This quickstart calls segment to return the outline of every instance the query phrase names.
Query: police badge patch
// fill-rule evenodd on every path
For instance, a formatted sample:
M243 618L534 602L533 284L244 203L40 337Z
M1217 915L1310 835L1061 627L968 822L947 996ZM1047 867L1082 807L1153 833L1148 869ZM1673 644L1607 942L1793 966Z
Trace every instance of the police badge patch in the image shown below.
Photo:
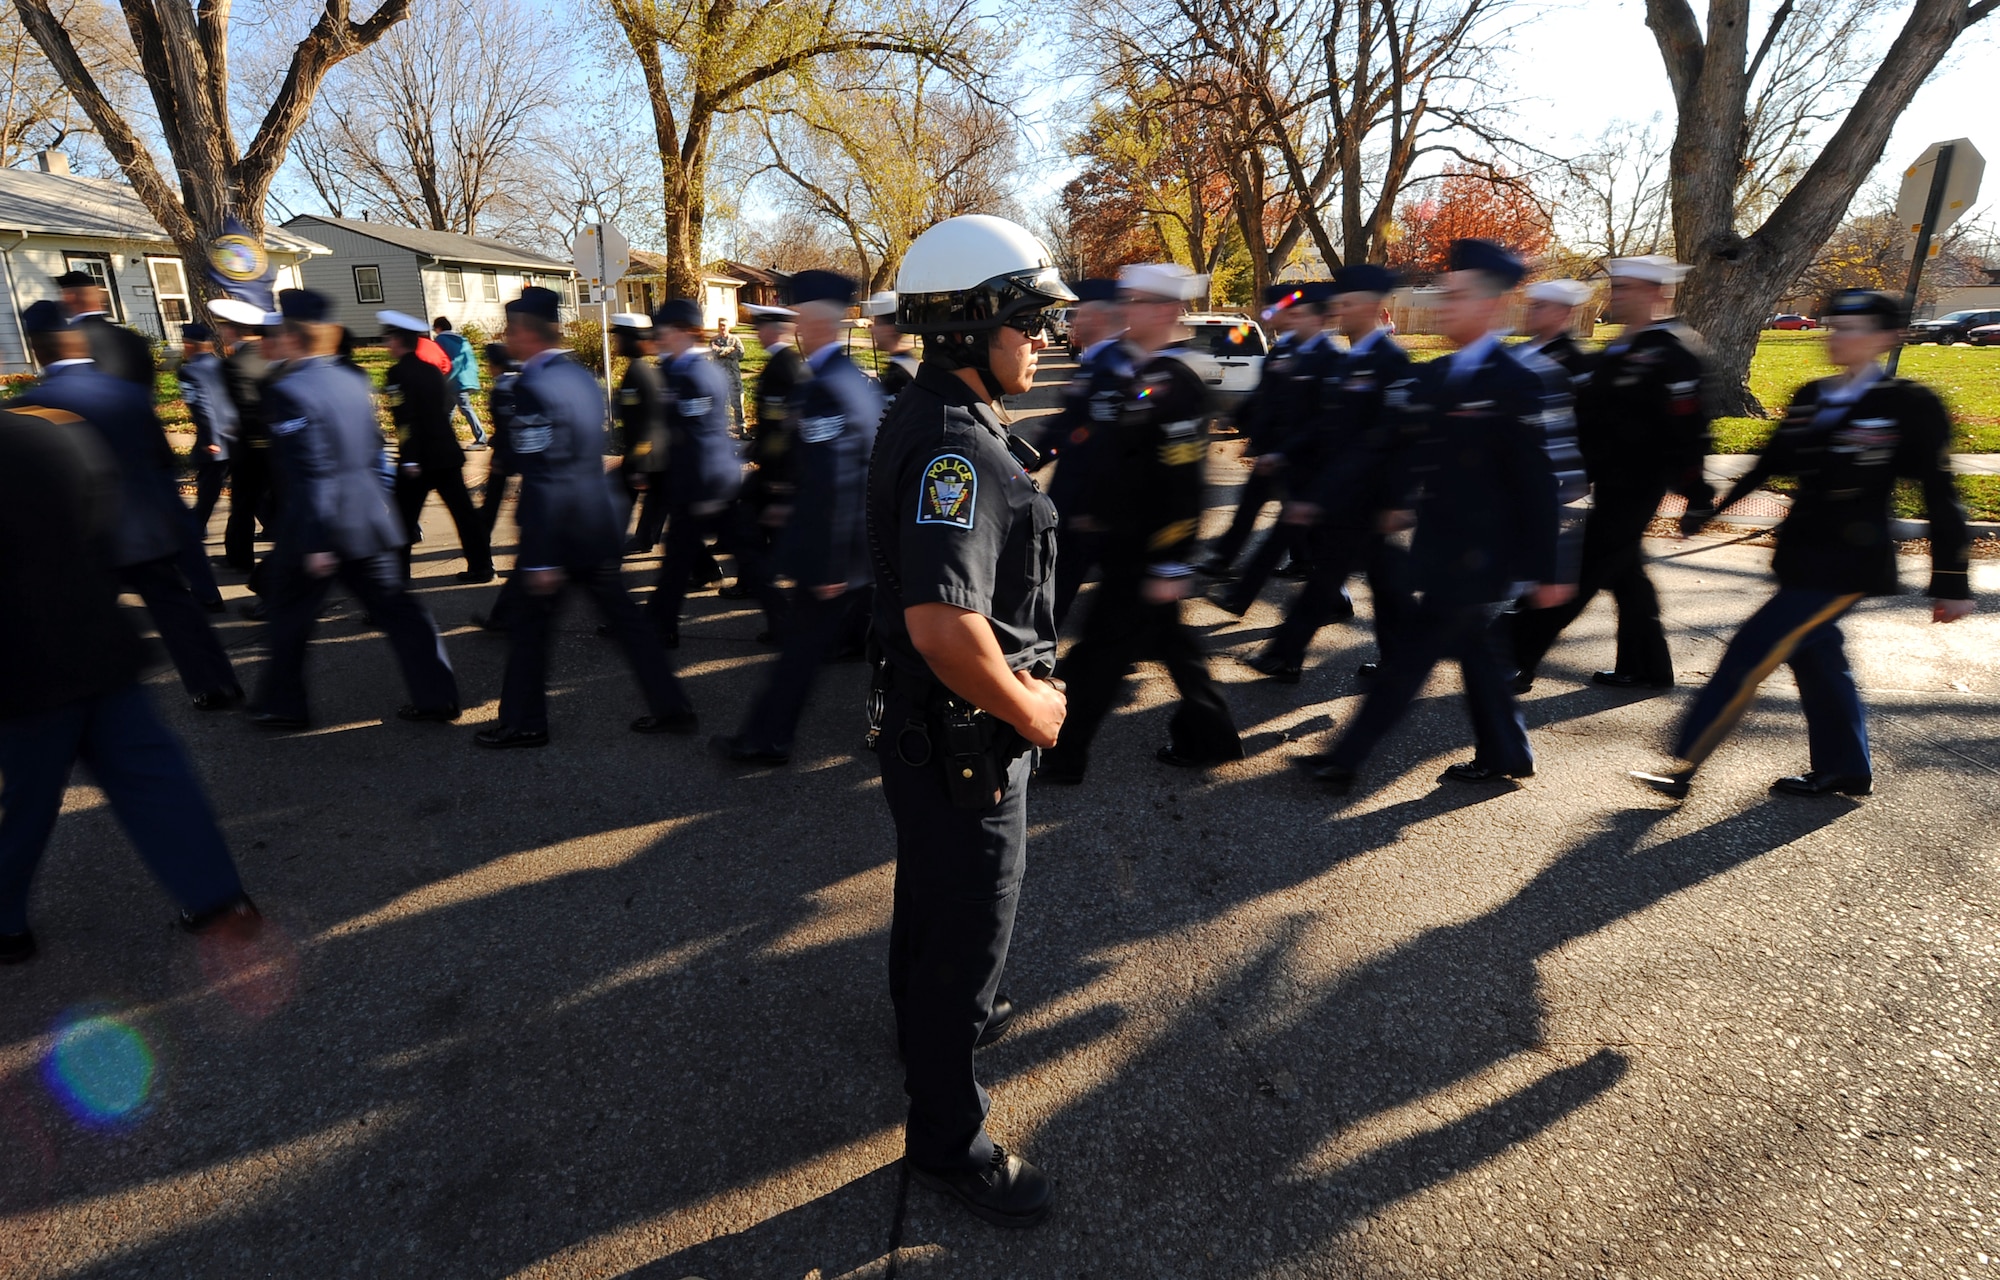
M977 474L971 463L956 453L937 456L925 469L920 486L919 503L916 524L945 524L968 530L973 528L976 509Z

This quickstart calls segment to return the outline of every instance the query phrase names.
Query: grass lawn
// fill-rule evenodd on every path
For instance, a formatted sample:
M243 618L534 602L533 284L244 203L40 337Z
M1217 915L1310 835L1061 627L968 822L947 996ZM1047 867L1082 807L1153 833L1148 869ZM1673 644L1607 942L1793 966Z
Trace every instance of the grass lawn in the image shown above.
M2000 453L2000 348L1980 348L1961 344L1948 347L1933 345L1909 346L1902 352L1899 373L1933 388L1952 410L1955 423L1954 453ZM1771 420L1723 418L1715 422L1716 453L1756 453L1775 427L1775 420L1799 386L1836 371L1824 359L1824 341L1818 334L1806 332L1766 332L1751 368L1751 389L1775 417Z

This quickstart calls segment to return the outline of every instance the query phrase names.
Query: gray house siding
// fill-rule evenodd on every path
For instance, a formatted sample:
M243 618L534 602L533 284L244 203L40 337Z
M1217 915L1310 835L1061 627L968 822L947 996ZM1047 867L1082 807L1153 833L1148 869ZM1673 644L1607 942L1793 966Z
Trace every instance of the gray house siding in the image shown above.
M426 320L445 315L460 330L471 324L496 338L504 325L504 303L519 296L527 277L545 284L568 270L553 261L544 269L469 259L460 261L445 253L422 252L374 238L365 230L304 214L286 223L288 228L330 248L331 254L311 260L305 270L306 285L333 299L336 320L364 338L374 338L382 329L374 314L380 310L396 310ZM358 295L355 277L356 267L379 268L382 301L362 302ZM459 271L465 297L450 299L449 273L454 267ZM484 272L493 272L496 297L486 298ZM568 301L571 293L566 282L561 290Z

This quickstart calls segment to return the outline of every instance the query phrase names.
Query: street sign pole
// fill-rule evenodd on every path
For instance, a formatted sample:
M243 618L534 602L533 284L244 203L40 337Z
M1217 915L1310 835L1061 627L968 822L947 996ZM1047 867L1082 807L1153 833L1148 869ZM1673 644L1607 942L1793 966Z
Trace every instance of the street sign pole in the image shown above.
M1938 150L1931 181L1915 243L1915 249L1905 293L1905 318L1913 317L1922 275L1951 178L1952 163L1956 150L1955 144L1945 143ZM1902 347L1900 343L1889 355L1887 366L1888 373L1892 378L1897 373Z

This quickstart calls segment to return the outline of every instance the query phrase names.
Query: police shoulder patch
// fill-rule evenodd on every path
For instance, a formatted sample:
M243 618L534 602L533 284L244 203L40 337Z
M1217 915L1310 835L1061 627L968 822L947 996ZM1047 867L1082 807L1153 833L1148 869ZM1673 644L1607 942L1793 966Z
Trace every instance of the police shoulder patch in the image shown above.
M961 455L949 452L935 457L924 469L921 481L916 524L945 524L968 530L973 528L976 514L977 472L969 460Z

